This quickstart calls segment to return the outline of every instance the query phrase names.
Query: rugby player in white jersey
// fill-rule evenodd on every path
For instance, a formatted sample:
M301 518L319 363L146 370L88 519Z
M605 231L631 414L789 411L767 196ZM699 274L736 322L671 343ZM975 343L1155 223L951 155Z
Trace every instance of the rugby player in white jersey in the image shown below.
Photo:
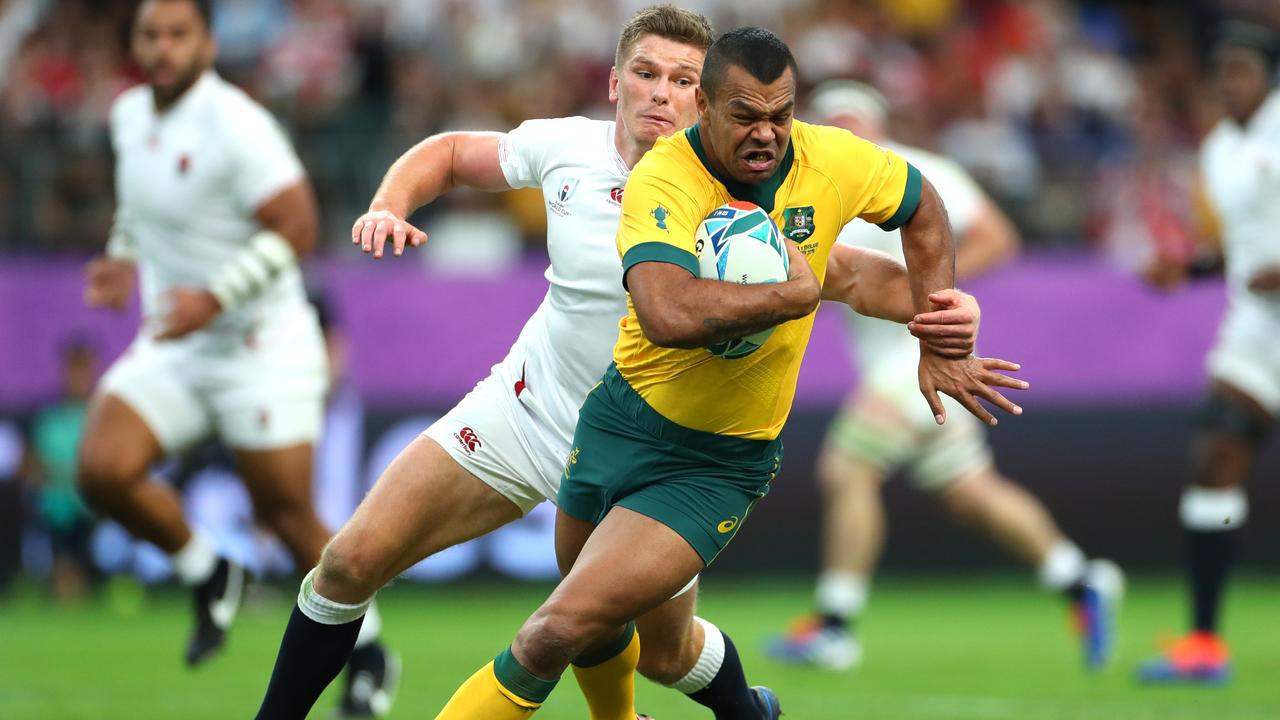
M312 189L285 135L268 113L210 69L216 53L207 0L147 0L138 7L132 34L133 53L148 82L122 94L112 108L110 126L116 161L117 214L106 256L89 265L86 302L122 310L132 293L135 270L140 278L143 322L136 340L104 376L93 398L79 456L79 488L95 509L170 554L177 578L194 588L196 627L185 653L192 667L209 658L222 644L243 592L244 569L222 557L185 521L180 495L148 474L155 461L216 435L232 452L260 520L278 533L300 568L313 567L331 533L318 520L312 504L312 445L320 430L327 380L325 349L315 313L306 300L297 258L315 245L316 211ZM378 641L375 621L352 656L352 679L362 679L342 705L351 714L367 714L372 696L387 681L387 653Z
M623 188L631 168L658 138L690 126L696 118L694 91L712 30L702 16L666 4L639 11L622 30L608 92L617 109L614 122L574 118L530 120L508 133L449 133L428 138L392 165L368 211L353 224L352 239L376 257L426 243L425 234L404 220L414 210L458 185L495 192L520 187L541 187L548 212L549 291L506 357L452 410L403 450L327 548L318 567L305 578L258 718L302 718L340 666L368 603L383 585L421 559L514 521L541 502L555 499L582 401L608 364L627 303L615 241ZM632 670L687 694L722 717L735 717L725 705L747 692L742 667L732 643L715 625L694 616L693 582L680 595L637 623L644 642L638 659L605 651L597 658L579 658L574 667L594 718L634 718ZM848 249L834 257L828 281L831 298L905 323L915 316L904 267L882 254ZM977 308L972 298L958 293L937 297L945 309L916 319L914 330L948 354L968 354Z
M996 471L982 426L947 398L949 422L939 426L919 402L914 368L919 358L918 343L886 320L848 313L859 380L830 429L817 463L825 513L822 567L815 594L816 613L770 644L768 653L783 661L840 670L853 666L862 656L854 625L866 605L871 577L883 548L885 519L881 491L884 480L898 470L907 470L917 486L933 495L955 520L977 527L1015 558L1037 569L1043 587L1066 596L1077 614L1088 667L1103 665L1113 645L1112 618L1123 584L1113 563L1087 560L1079 548L1063 535L1040 500ZM962 168L949 159L891 141L887 135L889 103L871 86L852 81L831 81L816 88L809 105L812 120L844 128L896 152L927 176L945 203L957 246L956 280L971 279L1013 258L1019 242L1016 229ZM871 224L857 220L843 228L838 242L902 257L900 232L884 232Z
M1280 38L1272 29L1237 21L1222 27L1213 56L1213 70L1224 114L1201 146L1200 169L1208 197L1221 223L1228 303L1216 343L1208 355L1209 392L1200 412L1198 433L1192 446L1189 481L1182 493L1178 515L1187 537L1187 562L1192 608L1191 631L1139 669L1139 678L1149 682L1224 683L1233 674L1228 648L1219 631L1220 602L1249 510L1244 483L1280 409L1280 187L1276 172L1280 165L1280 94L1275 89L1280 51Z

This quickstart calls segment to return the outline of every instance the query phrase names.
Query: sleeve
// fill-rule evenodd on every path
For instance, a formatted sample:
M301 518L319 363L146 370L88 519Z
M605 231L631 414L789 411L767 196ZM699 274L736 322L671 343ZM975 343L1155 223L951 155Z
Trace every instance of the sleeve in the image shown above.
M646 155L629 176L623 195L622 213L617 236L618 251L622 259L624 288L627 274L631 267L644 262L664 262L680 266L695 276L699 276L699 266L695 246L695 234L700 220L699 203L677 184L682 170ZM687 186L693 187L697 181L690 178Z
M231 194L241 208L251 212L256 210L284 189L301 181L305 176L303 167L281 126L264 108L246 103L245 107L231 117L229 145L233 158L234 169L231 181Z
M833 152L824 152L836 165L833 174L837 180L844 203L844 224L858 217L875 224L887 231L897 230L913 216L920 202L923 178L917 169L894 152L844 131L834 131L823 140L836 145Z
M557 140L558 120L536 119L525 121L519 126L502 137L499 143L499 159L501 168L508 183L514 189L518 188L541 187L543 180L543 176L547 158L552 154L551 149Z

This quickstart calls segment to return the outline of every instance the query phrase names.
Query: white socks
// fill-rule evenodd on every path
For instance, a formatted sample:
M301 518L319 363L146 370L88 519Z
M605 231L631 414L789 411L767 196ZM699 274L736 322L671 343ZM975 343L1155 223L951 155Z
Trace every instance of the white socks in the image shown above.
M1042 561L1038 569L1039 581L1044 588L1057 592L1064 591L1083 578L1087 570L1087 559L1079 548L1069 540L1062 539L1052 547Z
M376 605L371 598L364 616L364 620L361 626L354 645L352 649L359 649L367 646L377 641L380 635L381 625L381 619Z
M302 582L297 601L297 605L304 615L315 622L328 625L339 625L349 623L365 615L372 602L372 598L360 603L350 604L339 603L324 598L315 591L312 580L316 571L314 567L306 576ZM380 626L380 621L375 621L376 625Z
M844 619L861 614L867 602L869 588L866 577L860 574L837 571L825 571L819 575L816 587L815 600L818 612Z
M1242 527L1247 518L1248 507L1247 498L1243 488L1237 487L1223 489L1187 486L1182 493L1179 509L1181 524L1188 530L1207 532L1233 530Z
M217 566L218 557L212 546L208 543L198 533L193 533L187 544L177 552L170 556L171 563L175 574L181 583L188 586L194 586L202 584L212 576Z
M715 625L699 617L693 619L702 626L704 633L704 643L701 653L694 666L685 677L668 687L685 694L694 693L707 687L718 673L723 663L725 652L724 636Z

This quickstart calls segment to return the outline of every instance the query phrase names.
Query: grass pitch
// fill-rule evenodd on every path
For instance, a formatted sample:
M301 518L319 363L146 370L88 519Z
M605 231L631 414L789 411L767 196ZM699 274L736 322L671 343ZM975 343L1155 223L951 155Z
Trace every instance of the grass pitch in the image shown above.
M1185 613L1182 586L1176 579L1134 581L1122 617L1122 642L1115 666L1095 676L1083 672L1062 604L1027 583L999 578L887 579L879 584L861 630L867 656L858 670L844 675L790 668L766 660L761 651L764 640L808 608L809 586L803 579L741 581L711 577L702 595L700 612L730 632L741 651L751 682L771 685L779 692L787 718L802 720L1107 720L1280 719L1280 579L1240 578L1229 591L1226 630L1235 654L1237 678L1226 688L1144 688L1131 681L1133 665L1151 652L1157 637L1180 629ZM50 719L250 718L261 698L292 599L291 587L259 589L246 605L223 654L198 671L187 672L180 659L189 621L186 596L173 591L144 592L119 580L101 597L70 608L54 606L28 585L0 602L0 717L5 720ZM404 674L393 718L432 718L461 680L501 650L548 590L547 586L487 583L425 588L401 583L380 595L386 638L403 656ZM639 681L639 709L662 720L711 717L709 713L671 691ZM536 718L578 720L587 717L575 684L568 676ZM337 700L335 683L311 717L328 717Z

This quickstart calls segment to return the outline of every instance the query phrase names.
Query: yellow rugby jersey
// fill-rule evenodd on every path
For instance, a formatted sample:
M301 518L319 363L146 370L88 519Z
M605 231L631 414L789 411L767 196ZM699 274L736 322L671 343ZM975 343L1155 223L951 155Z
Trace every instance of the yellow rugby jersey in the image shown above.
M716 208L732 200L751 201L766 210L785 235L798 243L819 280L824 281L828 255L842 226L858 217L892 231L910 219L920 200L921 176L917 170L897 155L844 130L794 121L788 148L773 178L758 185L743 185L710 170L697 126L659 141L634 168L626 184L617 242L625 273L638 262L657 261L678 264L695 276L699 275L695 244L696 227ZM814 314L780 325L760 349L744 357L730 360L718 358L703 349L676 349L657 346L644 337L629 295L627 315L622 320L613 358L622 377L659 413L681 426L719 434L754 439L773 439L780 433L791 408L800 367L814 321Z

